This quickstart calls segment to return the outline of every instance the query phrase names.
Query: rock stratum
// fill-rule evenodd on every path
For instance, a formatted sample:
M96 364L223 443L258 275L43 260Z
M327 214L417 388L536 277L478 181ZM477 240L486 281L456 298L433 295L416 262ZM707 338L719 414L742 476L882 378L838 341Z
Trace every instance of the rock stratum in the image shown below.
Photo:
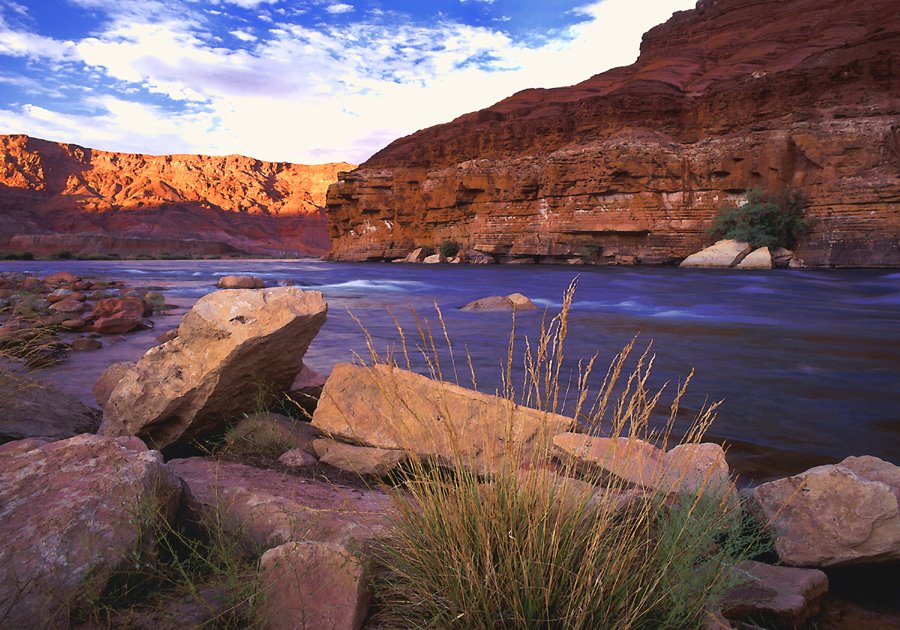
M397 140L329 188L327 206L334 260L401 259L417 246L435 246L447 238L504 261L557 262L575 258L601 263L673 263L715 240L706 232L718 208L726 202L739 203L747 189L797 187L806 194L814 230L794 248L808 266L892 266L900 264L900 62L900 17L895 0L821 2L817 0L701 0L694 10L682 12L644 34L640 56L633 65L610 70L569 88L525 90L488 108Z
M262 254L269 255L320 255L330 248L323 208L327 186L335 181L338 172L353 167L345 163L306 165L266 162L242 156L165 155L161 156L115 153L37 139L22 135L0 135L0 250L50 255L64 250L76 255L115 254L122 256Z

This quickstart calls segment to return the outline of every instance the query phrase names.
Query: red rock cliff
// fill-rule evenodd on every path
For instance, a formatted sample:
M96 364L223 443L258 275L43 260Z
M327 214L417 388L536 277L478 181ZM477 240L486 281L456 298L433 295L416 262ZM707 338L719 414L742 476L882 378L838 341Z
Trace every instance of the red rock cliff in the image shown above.
M47 254L67 250L75 254L116 253L121 255L156 254L224 254L228 253L318 255L328 251L329 245L323 208L326 188L337 179L337 172L353 167L345 163L308 166L285 163L271 163L240 156L215 157L195 155L154 156L114 153L41 140L22 135L0 136L0 249Z
M568 88L523 91L491 107L395 141L329 189L327 204L333 258L345 260L386 259L403 256L417 245L434 245L448 238L501 259L554 262L577 256L604 262L672 263L712 241L706 231L720 204L737 201L748 188L798 187L805 192L816 227L797 250L812 266L900 265L900 6L896 0L701 0L694 10L679 13L644 35L640 58L631 66L611 70Z

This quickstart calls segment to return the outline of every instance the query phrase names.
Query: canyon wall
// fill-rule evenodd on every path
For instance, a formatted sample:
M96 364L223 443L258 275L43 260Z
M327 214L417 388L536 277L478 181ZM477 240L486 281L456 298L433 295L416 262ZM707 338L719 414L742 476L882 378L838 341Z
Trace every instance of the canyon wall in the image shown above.
M65 250L77 255L116 254L121 256L262 254L269 255L322 255L330 248L323 208L326 188L337 179L337 173L354 166L344 163L309 166L266 162L242 156L165 155L155 156L107 152L17 135L0 136L0 250L50 255Z
M707 230L721 204L739 202L747 189L797 187L807 196L813 231L797 245L798 254L812 266L892 266L900 264L900 15L896 0L701 0L694 10L679 13L644 35L639 59L631 66L611 70L568 88L525 90L491 107L395 141L328 189L327 208L333 260L381 260L401 257L417 246L436 246L447 238L506 262L673 263L714 240Z

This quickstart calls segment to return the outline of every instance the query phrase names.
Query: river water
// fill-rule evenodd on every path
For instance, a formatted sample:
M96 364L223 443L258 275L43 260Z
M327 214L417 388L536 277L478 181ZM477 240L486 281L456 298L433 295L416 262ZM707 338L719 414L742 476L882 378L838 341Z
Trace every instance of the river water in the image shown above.
M656 359L652 384L658 386L685 376L693 367L696 373L683 407L692 413L707 400L725 399L709 437L729 445L729 461L748 483L785 475L850 455L871 454L900 464L900 273L894 270L782 270L765 272L663 268L592 268L588 267L360 264L295 261L210 260L206 261L41 261L0 263L0 269L50 273L67 269L78 275L122 279L132 285L164 287L169 302L181 306L172 315L155 317L156 330L105 340L104 350L72 354L70 359L42 376L93 404L90 387L105 366L117 360L136 360L162 331L177 325L180 315L197 299L213 289L218 276L230 274L253 274L264 278L269 286L285 281L323 291L329 304L328 320L309 350L305 362L325 374L338 362L351 361L355 352L366 355L365 337L353 315L363 322L381 351L397 341L392 311L412 339L417 333L409 305L439 329L434 303L441 308L459 361L460 383L470 383L462 349L467 348L476 367L478 386L482 391L496 391L508 346L511 314L458 311L459 306L483 296L522 292L544 309L555 312L569 283L578 275L578 286L569 326L566 371L574 368L574 359L598 352L603 366L637 333L643 346L652 340ZM517 332L535 338L541 322L540 312L517 315ZM445 376L453 371L445 355Z

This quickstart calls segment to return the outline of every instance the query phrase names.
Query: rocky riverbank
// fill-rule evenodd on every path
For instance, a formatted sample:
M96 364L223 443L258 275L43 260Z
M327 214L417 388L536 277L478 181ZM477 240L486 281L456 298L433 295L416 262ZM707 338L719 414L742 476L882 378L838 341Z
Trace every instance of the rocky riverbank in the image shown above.
M7 542L0 551L0 619L4 627L182 627L208 623L258 624L272 628L374 628L387 604L372 593L374 554L394 532L403 480L421 461L471 473L489 488L510 472L512 452L532 467L521 477L524 489L535 483L561 503L582 500L620 506L625 516L652 497L664 497L665 511L699 493L721 498L722 513L747 524L764 523L773 551L730 569L741 579L707 612L706 627L764 627L875 628L892 620L829 595L829 579L857 570L879 572L900 562L900 468L888 462L862 455L738 493L721 447L710 443L654 444L638 436L582 434L574 420L387 365L339 365L323 380L303 365L304 353L326 319L327 306L320 292L284 287L222 290L201 297L174 333L133 364L115 364L97 382L97 398L103 407L102 423L86 430L81 409L71 407L68 429L40 423L53 396L38 397L27 406L34 422L19 422L13 434L0 422L0 458L0 533ZM202 582L176 588L155 576L210 540L229 540L242 572L207 571ZM4 411L33 386L9 388L0 402ZM250 596L224 578L257 588Z

